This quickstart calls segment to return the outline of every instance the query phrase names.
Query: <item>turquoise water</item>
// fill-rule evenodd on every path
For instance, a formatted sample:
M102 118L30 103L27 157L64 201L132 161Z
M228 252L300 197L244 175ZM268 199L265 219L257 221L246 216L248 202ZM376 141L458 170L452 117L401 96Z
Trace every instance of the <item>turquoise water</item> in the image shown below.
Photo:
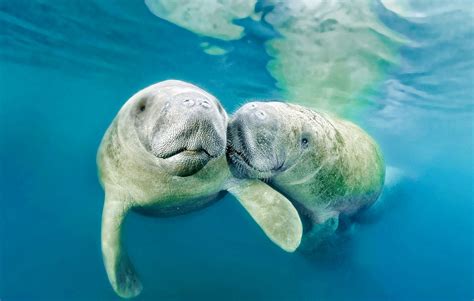
M354 226L353 231L313 256L284 253L269 241L233 197L228 196L205 210L176 218L154 219L132 214L126 223L126 245L145 286L137 300L468 300L474 298L473 263L473 180L474 8L470 1L361 1L342 3L327 1L290 2L276 1L229 1L225 7L212 0L176 5L177 1L4 1L0 1L0 300L116 300L105 273L100 252L100 223L103 193L96 176L95 154L104 132L123 103L140 88L171 77L195 83L218 97L230 113L247 100L278 98L343 115L364 127L382 145L390 176L379 204Z

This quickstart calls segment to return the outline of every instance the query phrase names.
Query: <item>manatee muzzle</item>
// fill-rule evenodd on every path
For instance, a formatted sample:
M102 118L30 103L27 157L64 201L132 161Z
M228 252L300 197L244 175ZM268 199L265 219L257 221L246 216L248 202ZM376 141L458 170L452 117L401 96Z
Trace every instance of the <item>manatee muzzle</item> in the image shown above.
M278 172L283 170L285 161L285 154L281 151L284 147L279 146L278 139L279 122L268 110L264 110L262 103L248 103L238 110L234 115L228 127L227 134L228 138L227 143L227 157L235 175L239 177L262 178L268 178Z
M197 172L201 169L211 160L224 154L226 137L225 126L225 119L217 111L210 108L205 108L202 110L194 110L174 117L174 121L169 120L169 118L162 118L159 120L167 122L157 122L151 140L151 151L156 157L161 158L166 171L172 175L183 176L188 176Z

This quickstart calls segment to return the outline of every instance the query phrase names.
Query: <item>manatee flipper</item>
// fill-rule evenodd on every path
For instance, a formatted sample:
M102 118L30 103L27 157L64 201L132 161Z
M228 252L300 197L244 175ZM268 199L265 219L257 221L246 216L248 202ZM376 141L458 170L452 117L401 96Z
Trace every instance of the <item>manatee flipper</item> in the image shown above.
M228 191L237 198L242 205L272 241L284 250L288 252L293 252L300 245L302 234L302 223L297 211L289 200L278 192L266 184L258 180L241 180L238 184L231 187Z
M109 280L113 288L118 295L124 298L129 298L137 296L142 291L142 285L128 256L125 249L122 244L122 229L126 215L130 209L126 202L119 198L119 194L107 195L104 204L102 219L102 226L101 239L103 258Z

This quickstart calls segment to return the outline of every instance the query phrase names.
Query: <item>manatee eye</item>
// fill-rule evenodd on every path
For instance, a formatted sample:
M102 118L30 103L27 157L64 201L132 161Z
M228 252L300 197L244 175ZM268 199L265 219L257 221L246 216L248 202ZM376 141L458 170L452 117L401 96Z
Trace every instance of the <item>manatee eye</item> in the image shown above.
M139 111L141 112L145 111L146 107L145 103L143 103L139 105Z
M306 138L302 138L301 143L303 147L307 147L309 143L308 139Z

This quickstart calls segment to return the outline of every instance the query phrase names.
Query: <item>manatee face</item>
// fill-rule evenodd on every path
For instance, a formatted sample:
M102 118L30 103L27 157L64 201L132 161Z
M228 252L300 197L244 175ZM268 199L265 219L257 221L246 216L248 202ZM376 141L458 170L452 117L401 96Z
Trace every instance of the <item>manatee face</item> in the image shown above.
M304 116L285 103L273 102L250 102L241 107L234 115L228 127L228 148L227 155L235 174L240 177L264 179L286 171L295 165L300 163L312 148L314 137Z
M174 176L190 176L202 169L208 162L224 154L225 150L226 136L227 115L218 101L210 95L202 92L199 88L192 86L196 89L185 89L181 92L170 94L150 93L133 103L130 112L137 133L140 141L146 149L157 158L164 171Z

